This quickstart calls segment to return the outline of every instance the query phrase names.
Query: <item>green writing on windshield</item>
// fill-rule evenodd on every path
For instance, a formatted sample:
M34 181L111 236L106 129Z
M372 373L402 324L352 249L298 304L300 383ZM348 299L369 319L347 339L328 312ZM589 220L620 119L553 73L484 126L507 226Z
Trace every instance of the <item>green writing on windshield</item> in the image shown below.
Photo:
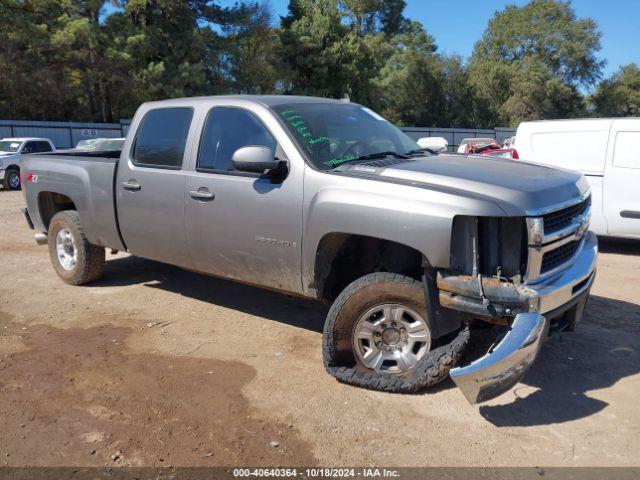
M294 131L296 131L301 137L307 141L308 145L313 146L322 142L329 141L329 138L325 136L314 136L309 130L307 123L301 114L294 109L290 109L280 112L280 115L287 121Z

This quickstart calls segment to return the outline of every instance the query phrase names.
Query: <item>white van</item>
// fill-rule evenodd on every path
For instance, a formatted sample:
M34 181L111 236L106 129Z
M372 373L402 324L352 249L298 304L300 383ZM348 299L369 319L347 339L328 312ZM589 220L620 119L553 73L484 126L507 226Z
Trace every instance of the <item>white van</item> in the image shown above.
M592 194L592 209L591 228L597 235L616 237L640 238L640 118L619 118L611 119L556 120L545 121L523 122L518 127L514 147L522 160L579 171L587 177L591 186Z

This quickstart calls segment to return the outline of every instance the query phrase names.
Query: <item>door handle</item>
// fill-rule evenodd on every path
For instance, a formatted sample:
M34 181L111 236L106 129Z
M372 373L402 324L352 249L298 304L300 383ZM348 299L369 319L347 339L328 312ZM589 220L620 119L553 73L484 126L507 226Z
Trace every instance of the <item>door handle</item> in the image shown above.
M189 191L190 196L195 199L202 200L213 200L215 199L215 195L204 188L201 188L197 190L193 190Z
M133 191L137 191L141 189L141 185L135 182L135 180L130 180L122 183L122 187L125 189Z
M620 212L620 216L623 218L636 219L640 219L640 211L625 210Z

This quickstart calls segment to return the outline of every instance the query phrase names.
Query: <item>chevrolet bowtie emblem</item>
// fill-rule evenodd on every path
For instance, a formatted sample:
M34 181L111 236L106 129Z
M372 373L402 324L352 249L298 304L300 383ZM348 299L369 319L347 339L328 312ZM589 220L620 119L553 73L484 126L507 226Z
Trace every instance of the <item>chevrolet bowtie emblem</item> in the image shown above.
M584 235L588 229L590 221L590 216L585 216L587 217L584 217L579 226L577 231L576 232L576 236L578 239L583 237Z

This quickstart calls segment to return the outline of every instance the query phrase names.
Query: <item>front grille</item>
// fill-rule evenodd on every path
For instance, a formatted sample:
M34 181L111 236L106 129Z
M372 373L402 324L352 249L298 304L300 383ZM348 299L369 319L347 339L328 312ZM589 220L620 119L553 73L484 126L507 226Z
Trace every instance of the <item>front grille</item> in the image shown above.
M584 214L585 212L591 204L591 198L589 195L586 199L579 203L566 208L549 213L543 216L544 222L544 233L547 234L555 232L570 225L573 219L577 216Z
M574 256L580 245L580 240L574 240L563 245L553 250L544 253L542 260L541 270L541 274L548 272L568 261Z

